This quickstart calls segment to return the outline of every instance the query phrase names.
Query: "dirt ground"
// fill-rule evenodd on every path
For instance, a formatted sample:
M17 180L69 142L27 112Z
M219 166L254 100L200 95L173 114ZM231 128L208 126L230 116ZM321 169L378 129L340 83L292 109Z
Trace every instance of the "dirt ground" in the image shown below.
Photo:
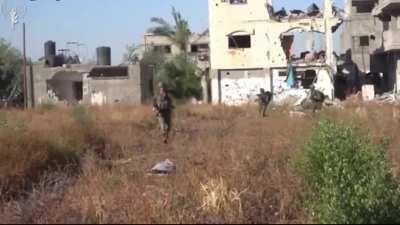
M308 192L301 179L293 168L292 161L311 135L315 122L322 118L361 123L376 141L387 140L391 142L388 157L395 175L399 177L400 165L399 145L400 141L399 124L400 108L392 105L353 105L341 109L329 108L314 116L291 113L288 108L269 109L269 117L259 118L255 106L235 107L213 106L179 106L175 112L172 136L169 144L163 144L157 122L149 106L138 107L120 106L82 109L66 108L42 109L27 111L10 110L0 112L0 223L310 223L312 219L303 204ZM151 174L150 170L156 163L167 159L171 161L178 167L175 173L163 176Z

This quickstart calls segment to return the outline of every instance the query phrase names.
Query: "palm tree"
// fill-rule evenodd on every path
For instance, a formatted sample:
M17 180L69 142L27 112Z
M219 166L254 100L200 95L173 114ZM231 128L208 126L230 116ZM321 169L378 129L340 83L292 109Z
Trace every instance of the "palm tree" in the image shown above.
M158 72L158 80L165 84L176 98L183 99L193 97L199 97L201 94L201 86L199 73L197 64L188 57L188 49L189 39L192 33L190 32L188 21L182 18L181 14L172 6L172 15L175 23L172 25L162 18L155 17L151 18L151 22L157 24L147 31L153 34L166 37L172 41L180 49L180 53L169 60L162 63Z
M172 25L162 18L156 17L151 18L151 22L157 24L156 26L149 29L148 31L153 34L167 37L171 40L178 46L182 53L186 55L187 51L187 47L191 33L189 26L188 21L182 18L181 14L172 6L172 14L174 21L175 25Z

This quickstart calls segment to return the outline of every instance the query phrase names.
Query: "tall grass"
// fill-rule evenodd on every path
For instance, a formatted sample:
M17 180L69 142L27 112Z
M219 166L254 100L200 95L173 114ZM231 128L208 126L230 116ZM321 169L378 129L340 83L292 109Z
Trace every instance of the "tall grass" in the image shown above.
M311 117L292 118L284 108L271 111L268 118L259 118L256 107L192 106L178 106L174 114L171 144L165 145L150 107L134 107L118 105L114 106L82 108L83 107L42 109L27 111L2 111L5 126L0 129L0 185L3 190L0 200L0 223L291 223L308 223L313 219L302 204L310 191L303 179L291 165L313 132L313 125L317 121ZM370 109L361 117L353 107L343 111L325 111L323 115L333 119L337 118L362 121L371 131L373 139L379 140L387 136L391 142L387 156L395 174L399 167L400 158L396 146L400 139L397 129L399 122L393 119L392 108L384 107ZM154 176L149 173L153 165L168 158L178 167L176 173L168 176Z

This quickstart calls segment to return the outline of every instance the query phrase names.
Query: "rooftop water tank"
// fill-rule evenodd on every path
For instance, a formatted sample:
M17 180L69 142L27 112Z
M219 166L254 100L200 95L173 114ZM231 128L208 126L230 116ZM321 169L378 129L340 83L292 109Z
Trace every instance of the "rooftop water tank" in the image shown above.
M47 41L44 45L45 52L44 55L45 53L45 58L47 59L51 56L55 56L56 54L56 43L53 41Z
M111 48L109 47L99 47L96 49L97 55L97 65L111 65Z

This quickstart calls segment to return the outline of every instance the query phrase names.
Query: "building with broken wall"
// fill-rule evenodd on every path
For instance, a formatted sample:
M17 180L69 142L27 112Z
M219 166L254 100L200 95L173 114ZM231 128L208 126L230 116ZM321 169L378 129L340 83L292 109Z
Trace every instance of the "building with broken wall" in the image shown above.
M28 68L28 102L32 107L47 103L72 105L74 104L99 105L119 103L128 104L141 104L149 101L153 95L153 69L139 63L127 66L93 65L71 64L65 64L61 66L52 66L46 65L45 61L35 63Z
M400 43L399 37L400 31L400 1L394 0L348 0L346 3L346 9L345 28L342 35L342 52L346 56L343 64L341 73L345 75L348 81L347 85L351 86L358 79L358 86L373 86L372 95L388 92L393 92L398 93L400 89L397 81L400 79L399 63Z
M209 0L210 42L212 89L212 103L221 103L235 105L246 103L255 99L261 87L272 92L275 97L285 92L295 89L307 90L313 84L331 98L333 98L333 72L335 68L333 53L333 42L332 33L342 22L340 16L333 13L331 1L326 1L327 6L324 13L314 6L306 13L299 10L292 10L289 14L285 11L275 11L271 1L261 0ZM309 52L298 58L293 57L293 32L313 32L325 34L326 51L317 53ZM289 87L285 81L289 78L287 72L289 63L294 67L296 84Z
M373 16L381 21L381 26L376 28L375 35L378 39L374 42L375 48L372 54L372 60L374 60L374 67L371 69L373 73L378 75L381 74L383 78L379 83L375 83L376 90L383 89L383 91L390 91L398 94L400 91L400 37L400 0L378 0L372 13Z
M346 9L341 38L341 43L342 53L346 54L347 59L347 63L354 63L361 74L368 74L371 70L371 63L370 56L374 49L373 42L377 37L375 35L376 29L381 26L379 20L371 16L375 4L375 0L348 0L346 3ZM359 71L352 71L353 74Z

